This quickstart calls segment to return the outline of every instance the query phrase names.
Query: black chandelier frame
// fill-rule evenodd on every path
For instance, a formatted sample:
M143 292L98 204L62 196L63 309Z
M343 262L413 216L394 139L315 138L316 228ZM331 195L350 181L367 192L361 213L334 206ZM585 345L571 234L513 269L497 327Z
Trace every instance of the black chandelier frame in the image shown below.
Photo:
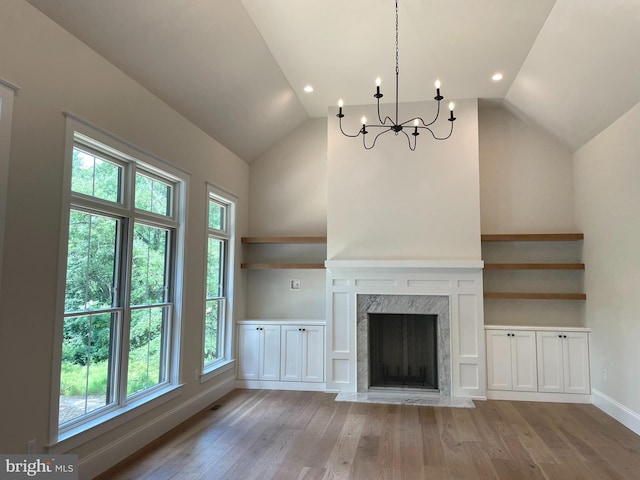
M417 116L403 122L399 122L399 39L398 0L395 0L395 51L396 55L395 76L395 121L387 115L383 120L380 108L380 100L383 96L380 90L379 78L377 82L376 93L373 95L377 102L377 112L379 124L367 124L365 120L357 134L346 133L343 128L342 121L344 117L342 101L339 102L339 111L337 115L341 132L345 137L355 138L362 135L363 145L366 150L373 149L378 138L385 133L394 131L396 136L401 132L406 137L410 150L415 151L417 140L421 130L427 130L435 140L446 140L452 136L455 119L452 102L450 106L450 115L447 120L451 123L449 134L440 138L430 127L436 123L440 115L441 101L445 98L441 95L439 81L436 82L436 95L433 99L437 101L437 107L435 117L428 124L422 117ZM371 145L367 146L366 140L367 128L384 129L376 134ZM406 130L413 127L410 137ZM413 122L412 126L408 125ZM413 136L413 144L411 138Z

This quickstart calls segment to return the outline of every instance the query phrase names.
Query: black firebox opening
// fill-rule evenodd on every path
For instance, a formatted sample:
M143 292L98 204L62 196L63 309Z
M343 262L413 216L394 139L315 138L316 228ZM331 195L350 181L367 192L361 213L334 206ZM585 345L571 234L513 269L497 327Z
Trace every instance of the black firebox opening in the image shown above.
M369 313L369 387L438 389L437 332L437 315L423 314L401 314Z

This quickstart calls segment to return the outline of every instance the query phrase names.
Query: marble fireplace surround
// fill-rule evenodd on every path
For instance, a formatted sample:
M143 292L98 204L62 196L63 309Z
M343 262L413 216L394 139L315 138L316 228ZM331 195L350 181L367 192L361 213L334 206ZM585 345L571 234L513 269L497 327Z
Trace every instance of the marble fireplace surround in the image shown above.
M369 378L368 329L369 323L368 314L373 313L426 314L437 315L438 375L439 395L449 397L451 396L451 358L449 300L449 296L423 295L412 295L358 294L357 299L357 370L358 392L369 392Z

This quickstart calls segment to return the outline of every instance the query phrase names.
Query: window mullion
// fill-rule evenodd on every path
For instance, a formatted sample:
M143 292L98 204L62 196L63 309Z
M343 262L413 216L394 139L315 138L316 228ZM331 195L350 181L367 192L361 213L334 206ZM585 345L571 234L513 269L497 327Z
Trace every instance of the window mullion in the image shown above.
M133 249L133 220L128 218L123 220L122 251L122 274L121 278L122 284L120 300L122 307L122 319L121 323L122 327L120 332L118 344L118 369L119 373L118 380L118 404L123 405L126 401L127 396L128 366L130 337L131 319L131 309L130 300L131 284Z

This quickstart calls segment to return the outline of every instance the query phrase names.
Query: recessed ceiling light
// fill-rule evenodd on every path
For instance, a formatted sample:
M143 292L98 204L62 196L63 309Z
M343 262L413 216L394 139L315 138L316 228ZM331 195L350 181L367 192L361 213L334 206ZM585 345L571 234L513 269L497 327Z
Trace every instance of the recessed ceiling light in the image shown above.
M498 72L499 73L496 73L491 77L493 81L499 81L503 79L503 74Z
M313 87L310 85L308 85L304 87L304 91L308 93L310 93L314 91Z

